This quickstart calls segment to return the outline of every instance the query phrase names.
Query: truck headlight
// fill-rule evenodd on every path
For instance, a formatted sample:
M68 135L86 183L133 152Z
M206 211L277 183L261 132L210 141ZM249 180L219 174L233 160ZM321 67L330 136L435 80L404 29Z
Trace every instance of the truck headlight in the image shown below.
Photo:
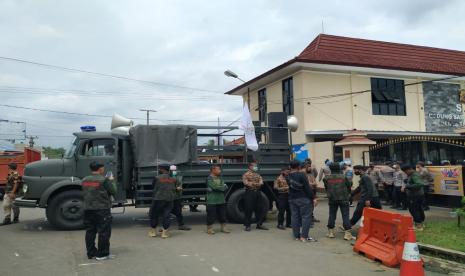
M28 185L27 184L23 184L23 193L26 194L28 190Z

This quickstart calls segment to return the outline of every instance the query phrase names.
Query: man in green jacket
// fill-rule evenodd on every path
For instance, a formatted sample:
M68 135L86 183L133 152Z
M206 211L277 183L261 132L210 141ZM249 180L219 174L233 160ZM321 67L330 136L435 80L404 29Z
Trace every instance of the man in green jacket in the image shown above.
M85 242L86 242L87 255L89 259L95 258L98 260L103 260L110 259L110 247L111 225L112 221L111 210L112 205L111 200L111 195L116 196L117 189L110 171L108 177L104 177L105 169L103 164L94 161L90 165L91 175L82 179L82 187L84 203L84 224L86 228ZM98 250L95 245L95 239L98 232Z
M424 227L424 223L425 217L424 210L422 205L424 197L424 193L423 186L424 188L424 183L419 173L410 165L403 165L402 170L407 174L408 178L407 182L405 186L402 190L406 192L409 211L412 216L415 223L415 229L418 231L422 231Z
M350 222L350 209L349 205L350 197L349 188L351 187L351 183L346 177L341 170L340 166L336 164L330 167L332 174L326 177L326 190L328 198L329 211L329 215L327 227L328 227L328 231L327 238L335 238L334 228L338 209L340 209L341 214L343 223L344 235L344 240L351 240L356 239L351 235L351 230L352 226Z
M173 208L173 202L176 197L176 190L180 190L180 187L176 187L177 182L176 178L170 176L169 171L170 165L166 164L161 164L163 165L159 165L159 175L154 179L153 184L154 190L153 201L150 213L150 223L151 229L149 232L149 237L156 237L156 228L159 222L159 216L163 216L163 227L161 237L164 238L169 238L168 229L170 225L170 214Z
M212 165L210 170L210 174L207 179L207 204L206 208L207 214L207 233L211 235L215 234L215 231L213 229L213 224L217 218L221 225L221 232L226 233L231 233L226 227L226 209L225 192L228 188L224 181L221 177L221 169L219 165Z

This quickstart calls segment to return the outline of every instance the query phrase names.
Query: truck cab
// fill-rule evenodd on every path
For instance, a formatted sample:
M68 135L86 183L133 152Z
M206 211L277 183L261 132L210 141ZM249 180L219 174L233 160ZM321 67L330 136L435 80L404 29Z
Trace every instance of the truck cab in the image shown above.
M97 161L104 164L106 171L112 171L114 175L118 174L116 166L116 144L117 138L113 137L110 132L81 132L73 134L75 137L70 148L66 154L62 159L57 159L43 160L29 164L25 167L23 179L24 179L24 197L16 200L16 205L23 207L37 207L46 208L47 219L53 224L63 229L75 229L77 225L82 225L82 206L81 179L90 174L90 170L89 166L92 161ZM119 187L118 197L115 201L115 204L121 204L126 201L124 194Z

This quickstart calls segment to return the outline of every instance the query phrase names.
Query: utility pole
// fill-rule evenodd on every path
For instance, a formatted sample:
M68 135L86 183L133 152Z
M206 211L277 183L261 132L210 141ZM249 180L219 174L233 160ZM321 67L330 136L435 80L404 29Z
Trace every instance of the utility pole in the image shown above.
M138 111L142 111L146 112L147 121L147 125L151 124L149 123L150 119L149 116L150 112L157 112L156 110L150 109L141 109Z
M29 139L29 147L32 148L34 147L35 143L35 141L33 140L40 138L36 136L27 136L25 137Z

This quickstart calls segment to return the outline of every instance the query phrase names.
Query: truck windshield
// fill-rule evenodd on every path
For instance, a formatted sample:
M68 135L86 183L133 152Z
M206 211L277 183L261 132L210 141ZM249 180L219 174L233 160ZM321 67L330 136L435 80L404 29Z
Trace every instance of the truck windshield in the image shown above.
M74 154L77 144L78 140L77 141L77 137L74 137L72 143L71 141L71 145L68 148L68 150L65 155L64 157L67 158L72 158Z

